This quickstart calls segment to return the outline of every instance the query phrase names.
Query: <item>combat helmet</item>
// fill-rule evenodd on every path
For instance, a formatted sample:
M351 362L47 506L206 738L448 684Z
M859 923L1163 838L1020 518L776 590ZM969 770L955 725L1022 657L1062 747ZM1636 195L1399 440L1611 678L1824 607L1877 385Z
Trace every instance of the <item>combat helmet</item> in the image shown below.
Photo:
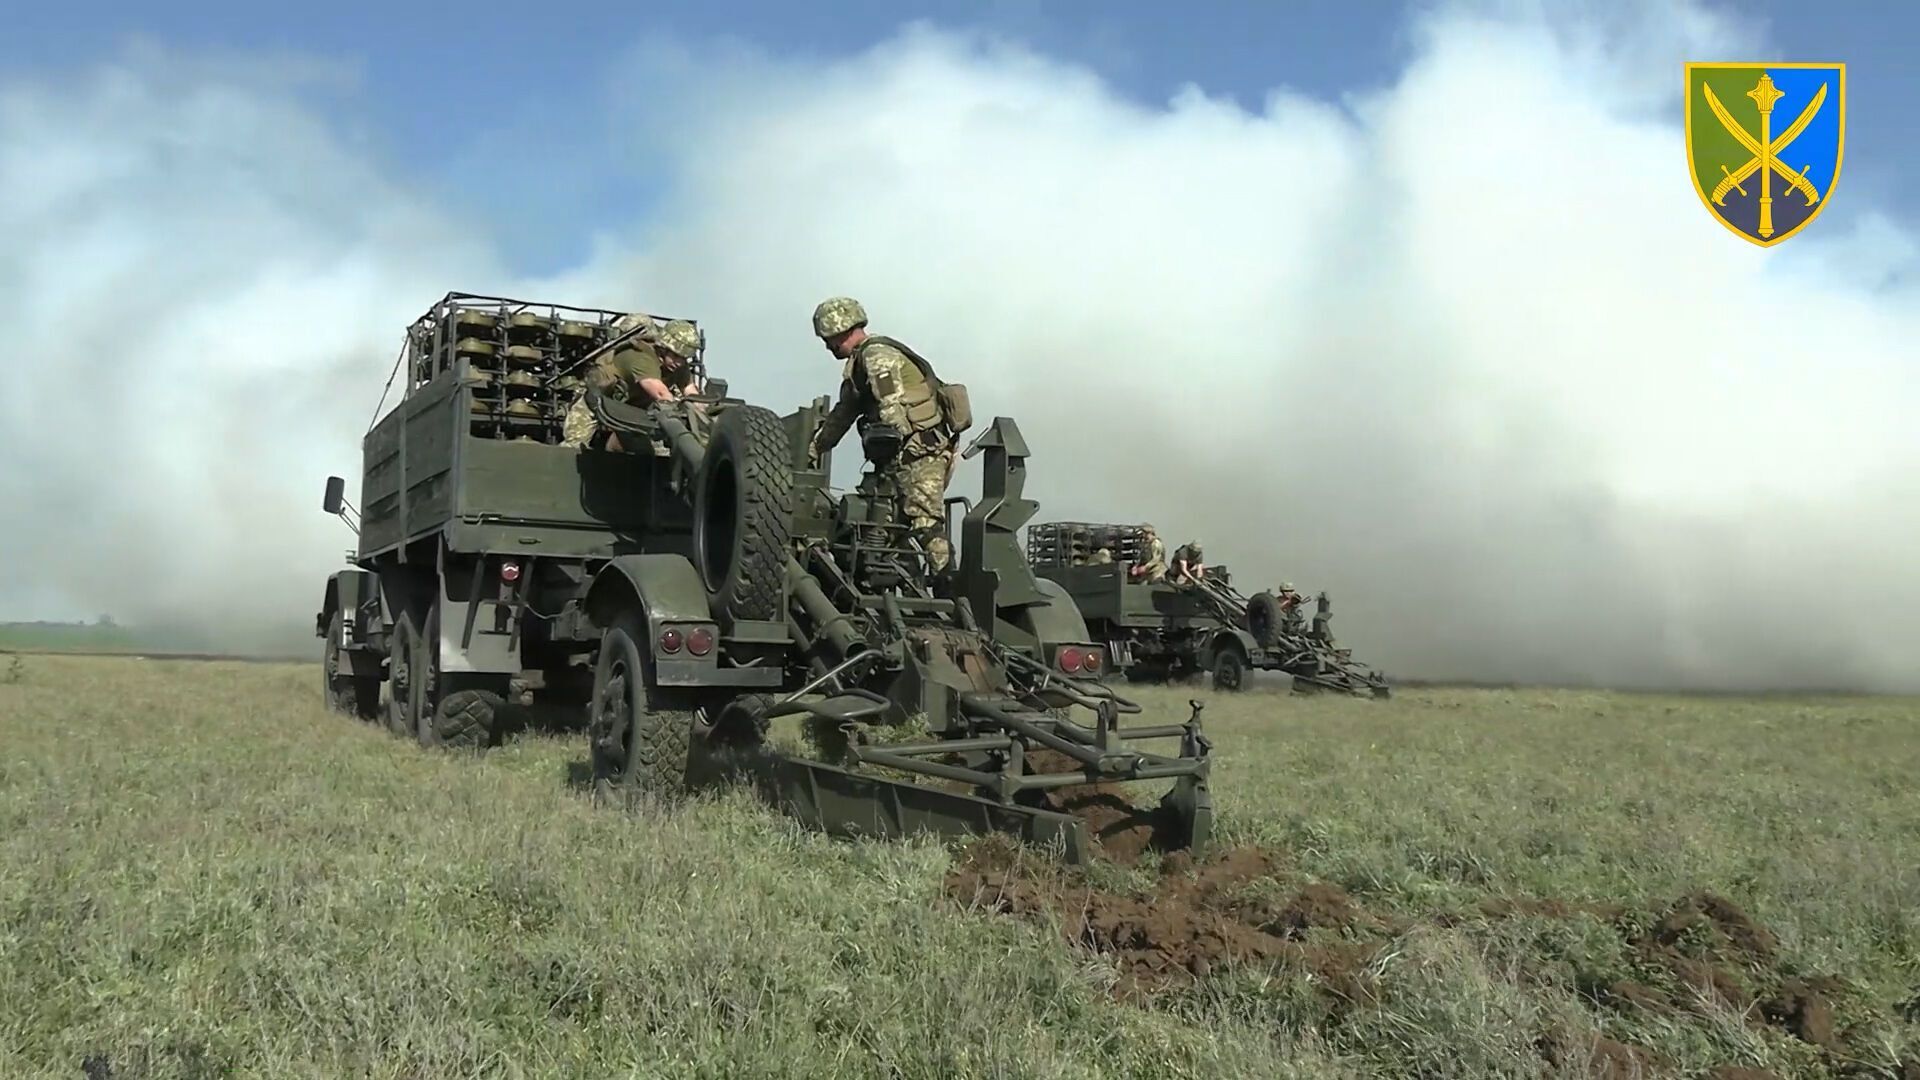
M682 359L691 359L699 353L702 342L700 331L690 322L683 320L672 320L659 329L657 340L657 344L660 349Z
M655 328L653 321L653 315L645 315L637 311L631 315L621 315L611 323L614 336L630 331L638 331L642 334Z
M830 339L867 324L869 318L859 301L849 297L834 297L821 302L814 311L812 321L815 334L823 340Z

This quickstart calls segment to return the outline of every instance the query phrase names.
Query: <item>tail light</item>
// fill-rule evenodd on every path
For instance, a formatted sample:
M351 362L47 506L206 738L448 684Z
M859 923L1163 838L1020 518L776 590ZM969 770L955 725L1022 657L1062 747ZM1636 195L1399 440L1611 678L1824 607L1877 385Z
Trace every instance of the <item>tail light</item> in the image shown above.
M1100 671L1103 665L1103 656L1098 650L1090 650L1086 653L1083 663L1083 671L1090 676Z
M711 652L714 642L713 632L709 628L699 627L692 631L687 637L687 646L689 653L695 656L705 656Z
M676 653L681 649L683 642L683 636L677 628L670 628L663 631L660 635L658 641L661 651L671 654Z
M1084 662L1084 655L1081 649L1070 646L1060 650L1057 658L1057 662L1061 670L1069 674L1076 674L1081 670Z
M499 572L501 580L508 583L516 582L521 577L521 567L518 562L509 560L502 563Z

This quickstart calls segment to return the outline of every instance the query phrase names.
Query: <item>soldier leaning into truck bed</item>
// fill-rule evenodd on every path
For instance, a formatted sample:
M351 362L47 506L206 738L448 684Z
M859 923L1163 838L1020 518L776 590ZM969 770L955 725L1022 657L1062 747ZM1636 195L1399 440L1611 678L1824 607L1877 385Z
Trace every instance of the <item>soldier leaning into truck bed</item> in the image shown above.
M1142 527L1142 536L1145 543L1142 560L1129 567L1129 578L1136 583L1147 583L1163 580L1166 575L1165 547L1150 523Z
M671 400L699 390L691 362L701 346L697 328L680 319L656 328L646 315L630 315L614 323L615 334L639 328L638 334L597 358L584 375L586 386L614 400L641 406L649 402ZM572 403L564 421L562 446L585 448L599 428L582 390ZM618 449L617 436L609 433L608 448Z
M1205 575L1202 545L1196 540L1183 545L1175 550L1169 575L1169 580L1178 585L1196 585Z
M861 304L849 297L833 297L817 305L811 321L816 335L834 356L844 361L838 400L814 436L808 455L812 462L834 447L858 419L865 447L879 477L893 482L897 513L920 542L935 574L945 570L951 556L944 529L946 486L951 476L959 433L942 407L938 377L927 363L901 342L866 332L868 318Z

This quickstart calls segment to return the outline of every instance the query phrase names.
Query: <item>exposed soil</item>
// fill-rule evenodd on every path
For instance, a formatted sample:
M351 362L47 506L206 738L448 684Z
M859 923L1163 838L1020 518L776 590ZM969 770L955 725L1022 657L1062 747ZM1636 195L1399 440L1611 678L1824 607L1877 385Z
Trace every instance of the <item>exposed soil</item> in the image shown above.
M1289 881L1285 859L1272 851L1241 846L1198 861L1181 851L1162 854L1159 877L1142 896L1091 885L1087 873L1040 860L1009 840L989 838L970 843L946 878L946 895L964 905L1057 923L1068 941L1105 959L1115 969L1114 997L1133 1002L1197 982L1234 965L1261 964L1307 979L1338 1012L1370 1005L1377 999L1370 965L1395 938L1417 927L1418 921L1375 913L1329 883ZM1636 912L1623 905L1526 898L1492 898L1477 906L1481 919L1594 917L1617 928L1642 980L1599 981L1582 989L1600 1007L1648 1012L1678 1019L1713 1008L1738 1009L1756 1026L1772 1028L1813 1047L1836 1069L1857 1058L1833 1003L1849 994L1843 979L1801 976L1782 967L1777 937L1727 898L1698 891L1654 912ZM1048 807L1088 817L1101 856L1132 866L1164 837L1156 813L1134 808L1115 787L1100 785L1057 792ZM1656 1075L1667 1066L1644 1048L1586 1035L1557 1038L1539 1049L1545 1060L1593 1075L1619 1079ZM1720 1080L1777 1080L1771 1072L1727 1064L1710 1074ZM1904 1066L1903 1080L1920 1080L1920 1065ZM1432 921L1454 926L1473 921L1471 915Z
M1135 865L1148 850L1165 851L1173 847L1175 823L1156 809L1139 808L1130 801L1126 784L1112 782L1055 789L1046 793L1040 802L1044 809L1081 818L1104 857L1122 865ZM1031 772L1069 772L1081 767L1071 758L1050 749L1030 753L1026 761Z
M1558 1067L1573 1067L1598 1080L1643 1080L1660 1075L1660 1060L1645 1049L1604 1037L1590 1037L1585 1039L1550 1042L1540 1048L1541 1056L1549 1063Z
M1253 848L1236 849L1198 866L1182 854L1169 857L1150 896L1138 897L1095 889L1076 874L1037 864L1011 844L990 838L971 845L946 879L947 894L964 904L978 905L1016 916L1057 918L1069 940L1110 960L1119 975L1112 992L1119 998L1135 1000L1206 977L1230 963L1266 962L1312 976L1325 992L1343 1001L1367 1000L1372 995L1362 972L1374 949L1355 941L1305 942L1309 928L1342 929L1366 921L1339 890L1326 886L1311 887L1275 911L1240 896L1243 885L1272 874L1276 862L1270 854Z

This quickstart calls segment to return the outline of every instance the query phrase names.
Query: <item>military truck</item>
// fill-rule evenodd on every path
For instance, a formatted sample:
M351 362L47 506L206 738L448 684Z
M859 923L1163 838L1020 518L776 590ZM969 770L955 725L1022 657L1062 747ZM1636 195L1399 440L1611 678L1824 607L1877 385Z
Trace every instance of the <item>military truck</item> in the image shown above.
M871 470L852 494L830 489L831 454L809 467L807 445L828 411L825 397L783 416L728 396L716 381L700 396L641 409L586 393L596 419L623 449L558 445L573 371L622 339L623 313L450 293L409 329L400 363L410 375L403 400L363 440L363 503L354 565L329 577L319 615L328 702L429 745L483 748L498 739L502 705L537 688L580 693L596 792L610 800L682 791L712 774L714 762L741 762L763 796L808 824L838 833L875 836L1000 831L1057 844L1067 859L1085 858L1091 841L1083 823L1049 800L1059 789L1112 782L1172 780L1153 817L1164 847L1201 848L1210 834L1209 749L1197 701L1183 722L1122 726L1142 709L1101 681L1106 659L1065 590L1032 574L1017 538L1037 506L1022 497L1027 449L1014 421L997 417L965 451L985 455L982 500L949 499L949 525L960 514L957 565L936 576ZM797 715L842 737L841 761L772 750L769 724ZM498 379L513 359L538 383L510 397ZM325 509L351 516L339 477L329 478ZM886 726L926 732L914 742L882 738Z
M1030 525L1025 549L1035 574L1062 587L1081 610L1094 637L1105 645L1113 661L1131 680L1145 682L1179 681L1208 672L1217 691L1242 690L1250 669L1285 672L1298 692L1333 691L1385 699L1391 694L1387 678L1353 659L1350 650L1337 647L1331 631L1331 604L1326 592L1319 593L1310 627L1300 607L1301 598L1263 591L1248 597L1234 588L1228 567L1210 565L1198 584L1135 580L1129 570L1145 561L1148 542L1143 525L1053 522Z

